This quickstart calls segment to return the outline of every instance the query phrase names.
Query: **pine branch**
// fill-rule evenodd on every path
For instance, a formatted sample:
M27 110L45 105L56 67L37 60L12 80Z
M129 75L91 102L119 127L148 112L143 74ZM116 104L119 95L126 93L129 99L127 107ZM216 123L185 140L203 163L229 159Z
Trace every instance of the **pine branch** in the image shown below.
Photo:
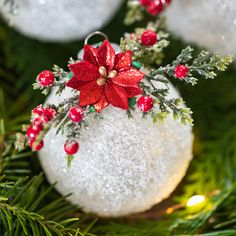
M28 117L27 116L17 117L16 119L9 121L9 112L11 109L6 110L5 106L4 97L2 90L0 90L0 102L1 106L0 117L0 177L4 175L6 179L11 180L16 180L20 177L30 174L28 157L33 154L30 152L17 153L17 152L14 148L15 132L20 131L21 126L21 122L25 122Z
M0 191L0 226L1 232L5 235L45 235L49 236L54 235L91 235L88 233L84 234L78 230L78 218L68 218L69 215L77 209L73 206L68 204L64 197L57 199L53 202L45 205L44 200L52 189L52 186L42 192L40 189L43 182L42 174L34 177L30 180L26 180L28 178L20 179L15 183L1 182ZM44 207L40 208L43 202Z
M56 199L50 203L48 203L48 198L52 193L54 185L50 186L45 189L44 179L42 175L36 176L28 180L28 177L21 178L30 173L29 162L29 157L32 156L32 152L18 152L13 148L14 138L14 133L18 130L18 126L13 125L25 121L19 117L9 123L14 127L9 127L8 113L5 113L3 95L0 98L0 103L3 104L0 122L0 234L9 235L31 235L35 236L42 235L79 235L83 236L92 234L89 233L90 226L82 232L79 228L80 225L77 218L70 217L79 209L66 201L66 197L61 197Z
M187 83L194 85L198 82L198 78L212 79L217 76L216 71L225 71L228 66L232 63L232 57L228 56L224 57L220 56L216 53L212 55L209 55L209 52L201 51L194 61L191 61L193 57L193 49L189 46L182 50L182 51L178 57L169 65L160 67L156 70L155 70L149 75L153 77L153 80L157 80L159 77L162 78L168 77L171 78L176 78L174 71L177 65L184 64L188 68L188 72L187 76L181 79Z
M127 222L116 222L112 221L105 224L101 221L99 226L95 227L94 232L99 235L106 236L152 236L156 235L161 236L167 236L169 232L168 229L170 223L165 221L153 222L145 220L144 221L140 221L135 223L136 224L127 224Z
M204 230L206 232L217 235L217 232L221 232L223 230L234 229L235 233L236 221L236 210L232 215L232 210L228 208L236 204L235 189L235 185L230 185L225 187L222 191L220 195L218 195L211 199L209 201L201 212L197 214L193 215L186 208L186 215L187 215L186 219L181 218L176 220L170 228L172 234L177 235L181 234L182 235L186 234L191 235L198 233ZM177 213L177 218L179 214L183 214L183 212L179 212L181 213ZM223 221L223 223L218 223ZM232 233L232 231L229 232Z

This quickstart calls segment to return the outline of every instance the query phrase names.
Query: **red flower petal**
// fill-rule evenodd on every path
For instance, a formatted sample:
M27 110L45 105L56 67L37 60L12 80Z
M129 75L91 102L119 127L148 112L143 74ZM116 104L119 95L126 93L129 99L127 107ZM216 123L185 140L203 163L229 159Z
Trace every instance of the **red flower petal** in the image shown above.
M114 67L115 57L115 52L108 40L104 40L103 44L100 46L97 52L97 56L98 64L99 66L103 66L107 67L108 70L110 70Z
M126 51L118 54L116 54L115 61L115 69L119 71L121 69L123 69L131 66L132 62L132 51Z
M105 94L104 93L96 104L94 104L94 107L97 112L99 112L103 109L109 105L109 103L106 98Z
M125 87L126 93L127 91L128 98L131 98L136 96L142 94L142 90L137 86L133 86L135 87Z
M118 75L111 80L116 84L121 86L128 87L136 86L139 82L144 76L144 74L138 70L134 68L131 67L131 68L122 71L118 73Z
M96 80L100 76L98 71L98 67L95 66L88 62L76 62L78 63L70 64L69 67L70 69L79 80L86 81L91 81Z
M97 48L95 48L87 44L84 47L84 51L83 60L89 62L94 65L97 66L98 66L97 59Z
M79 105L82 107L87 105L91 105L95 104L99 100L102 95L103 89L104 86L99 86L96 81L91 81L93 82L88 83L81 88L80 94Z
M111 82L110 82L106 85L105 90L105 94L108 101L110 103L114 106L117 107L127 110L128 110L128 98L127 93L124 88L121 87Z
M66 84L66 86L74 89L79 90L83 87L82 86L88 83L87 81L83 81L79 80L76 76L73 76Z

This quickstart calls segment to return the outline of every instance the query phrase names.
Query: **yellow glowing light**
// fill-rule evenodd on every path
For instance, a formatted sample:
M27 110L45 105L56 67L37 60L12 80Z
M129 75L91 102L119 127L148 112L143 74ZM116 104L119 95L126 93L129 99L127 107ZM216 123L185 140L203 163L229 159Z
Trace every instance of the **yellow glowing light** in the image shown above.
M190 197L186 204L187 207L190 207L195 206L204 202L206 198L204 197L206 196L200 195L195 195L191 197Z
M169 207L166 211L167 214L172 214L174 211L175 210L171 207Z

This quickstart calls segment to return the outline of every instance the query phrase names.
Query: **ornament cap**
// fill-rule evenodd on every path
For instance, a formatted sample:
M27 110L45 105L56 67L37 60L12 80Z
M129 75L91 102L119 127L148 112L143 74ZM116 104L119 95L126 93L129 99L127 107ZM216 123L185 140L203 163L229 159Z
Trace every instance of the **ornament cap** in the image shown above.
M94 31L96 32L93 32L86 37L84 43L85 45L89 43L88 42L93 36L97 36L98 35L102 36L106 39L108 40L108 36L104 33L99 31Z

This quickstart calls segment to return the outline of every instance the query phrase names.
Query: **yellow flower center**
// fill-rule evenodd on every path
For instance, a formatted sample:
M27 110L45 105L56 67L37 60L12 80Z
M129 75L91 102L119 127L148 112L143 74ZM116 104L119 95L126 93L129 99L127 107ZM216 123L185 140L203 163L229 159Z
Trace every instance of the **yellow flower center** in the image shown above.
M104 66L100 66L99 68L99 72L101 77L100 76L97 80L97 84L100 86L102 86L106 83L107 79L111 79L117 76L117 74L118 74L116 70L113 70L109 72L109 75L107 71L107 70Z

